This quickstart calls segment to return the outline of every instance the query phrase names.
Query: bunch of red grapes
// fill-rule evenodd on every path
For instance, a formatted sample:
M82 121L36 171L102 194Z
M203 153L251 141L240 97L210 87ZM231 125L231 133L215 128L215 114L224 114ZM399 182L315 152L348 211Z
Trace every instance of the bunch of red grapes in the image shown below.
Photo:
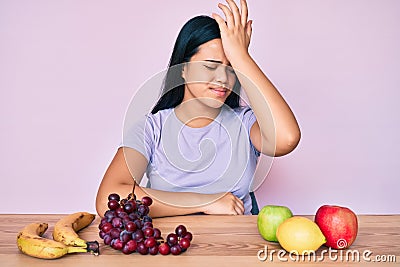
M113 193L108 196L108 206L109 210L106 211L99 225L100 230L99 235L103 240L105 244L117 250L121 250L125 254L130 254L136 251L143 255L149 254L154 255L158 254L167 255L169 254L178 255L186 251L189 247L193 238L192 233L188 231L184 225L178 225L175 230L175 233L169 233L165 240L161 235L161 231L157 228L153 227L152 219L149 215L149 208L153 201L150 197L146 196L137 201L135 194L131 193L127 198L120 200L119 194Z

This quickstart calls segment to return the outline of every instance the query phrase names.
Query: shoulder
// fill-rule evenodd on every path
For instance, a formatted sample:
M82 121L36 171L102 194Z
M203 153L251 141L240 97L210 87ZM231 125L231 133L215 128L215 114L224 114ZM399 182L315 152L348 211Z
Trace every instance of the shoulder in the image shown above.
M248 106L239 106L241 107L237 107L233 109L232 108L233 114L234 114L240 118L242 120L249 117L254 116L253 110Z
M168 108L170 109L165 109L161 110L154 114L150 113L145 116L146 124L154 126L158 126L161 127L162 125L168 117L169 116L170 116L173 111L173 108Z
M247 112L252 112L252 110L249 106L245 105L247 106L240 106L233 109L233 111L237 114L245 114Z
M150 113L144 114L135 118L133 118L129 119L125 118L124 127L124 131L127 133L137 132L146 133L150 133L159 131L162 127L166 119L172 111L174 109L164 109L166 110L161 110L154 114Z
M230 109L231 112L229 112L231 117L235 117L235 119L238 119L242 125L245 125L248 129L253 125L256 120L255 114L251 108L252 107L246 106L241 106L236 108Z

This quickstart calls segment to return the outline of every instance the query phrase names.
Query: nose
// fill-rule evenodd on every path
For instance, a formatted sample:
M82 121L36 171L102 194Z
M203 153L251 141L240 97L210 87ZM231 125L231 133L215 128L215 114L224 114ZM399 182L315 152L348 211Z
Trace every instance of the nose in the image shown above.
M215 80L217 83L226 84L228 80L227 73L227 66L221 64L221 65L218 66L215 72Z

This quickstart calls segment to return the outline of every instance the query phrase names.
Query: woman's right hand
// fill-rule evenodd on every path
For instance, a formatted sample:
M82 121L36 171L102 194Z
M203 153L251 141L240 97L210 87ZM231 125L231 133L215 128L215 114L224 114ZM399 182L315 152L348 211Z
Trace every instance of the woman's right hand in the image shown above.
M237 215L243 215L244 213L244 206L243 201L231 193L229 192L227 193L219 194L215 194L215 200L204 206L203 211L206 214L216 214Z

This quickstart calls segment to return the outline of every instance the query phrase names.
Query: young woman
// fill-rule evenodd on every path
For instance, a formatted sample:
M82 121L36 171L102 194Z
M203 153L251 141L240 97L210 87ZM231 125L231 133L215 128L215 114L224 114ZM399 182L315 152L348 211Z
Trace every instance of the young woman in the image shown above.
M106 172L99 188L96 201L97 211L101 217L107 209L108 194L116 192L124 197L132 192L133 184L136 183L135 193L138 198L148 195L154 199L150 214L153 217L180 215L196 213L213 214L251 214L252 204L249 190L260 153L271 156L282 156L292 151L297 145L300 139L300 130L292 111L275 87L257 65L249 54L248 49L252 31L252 21L248 21L248 12L246 0L241 0L240 10L233 0L227 0L227 5L218 4L227 19L213 13L213 18L206 16L198 16L188 21L180 31L174 47L165 81L162 95L152 110L141 123L136 124L124 133L124 140ZM145 188L138 186L139 179L145 174L149 177L150 186ZM240 87L246 93L249 105L241 105L240 96Z

